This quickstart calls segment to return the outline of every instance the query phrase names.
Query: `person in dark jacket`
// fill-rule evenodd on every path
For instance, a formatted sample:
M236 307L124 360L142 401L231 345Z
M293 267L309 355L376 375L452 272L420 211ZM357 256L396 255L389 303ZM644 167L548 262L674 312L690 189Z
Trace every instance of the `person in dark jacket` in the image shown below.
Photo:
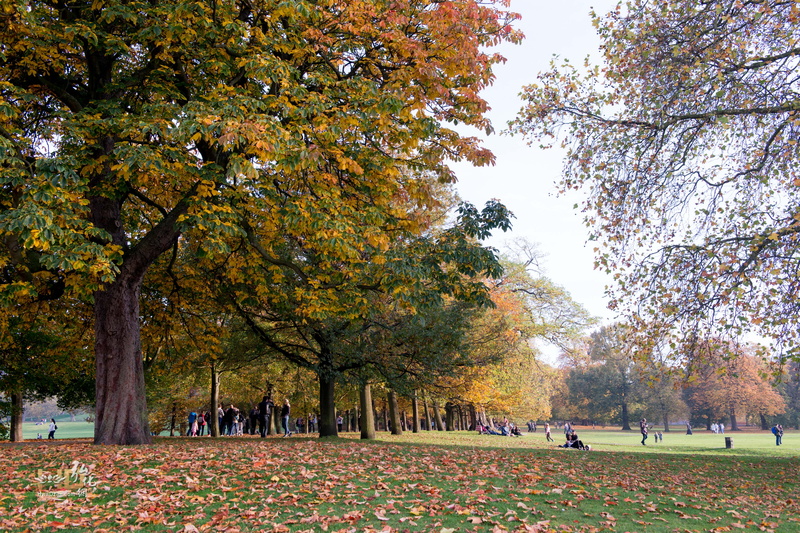
M269 396L264 396L262 400L258 405L258 418L260 434L261 437L265 437L267 433L268 427L267 425L270 417L273 406L273 402Z
M292 435L289 429L290 405L289 400L286 398L281 409L281 414L284 432L284 437Z
M221 433L227 435L231 436L235 434L234 424L236 423L238 416L238 410L231 404L224 414L223 419L223 426L224 430L221 430Z

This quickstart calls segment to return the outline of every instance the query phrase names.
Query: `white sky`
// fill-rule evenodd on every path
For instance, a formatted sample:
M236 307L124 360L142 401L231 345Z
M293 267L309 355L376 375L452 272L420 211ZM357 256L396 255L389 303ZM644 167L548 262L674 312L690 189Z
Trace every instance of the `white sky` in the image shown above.
M513 231L493 237L487 244L502 249L503 243L514 238L524 238L539 245L539 251L546 255L542 264L546 276L569 291L573 299L581 304L592 314L610 322L614 314L607 309L604 288L611 281L608 276L594 269L593 243L586 242L588 232L582 221L582 213L572 207L580 198L576 195L557 197L555 183L559 178L562 166L560 152L528 146L522 138L496 134L486 138L485 146L492 150L497 159L495 167L474 168L466 164L454 165L459 181L456 187L461 197L481 208L488 199L497 198L514 213ZM489 115L497 132L505 129L507 122L513 119L522 105L518 95L523 86L533 82L539 72L547 69L554 54L578 64L589 54L597 57L599 40L588 16L592 6L600 14L612 9L616 3L610 0L512 0L511 9L523 15L517 25L527 36L521 46L505 45L496 49L509 60L495 68L496 82L483 94L493 108Z

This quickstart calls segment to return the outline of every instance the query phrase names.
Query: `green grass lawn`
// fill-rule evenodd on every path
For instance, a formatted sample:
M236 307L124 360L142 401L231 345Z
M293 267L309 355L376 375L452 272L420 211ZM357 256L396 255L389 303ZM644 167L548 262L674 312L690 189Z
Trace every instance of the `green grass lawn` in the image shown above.
M545 442L542 431L516 438L457 432L425 432L395 437L382 433L376 442L360 441L354 433L335 439L305 438L161 438L152 446L129 447L93 446L87 443L6 445L0 448L3 459L0 500L0 531L220 531L230 527L240 531L431 531L449 533L460 531L711 531L800 531L800 447L800 434L788 432L780 448L768 432L733 434L734 449L724 449L724 436L697 432L690 437L676 432L665 434L664 443L640 446L638 432L578 430L580 437L595 448L588 452L561 449ZM37 491L57 489L56 483L41 476L72 466L88 469L80 484L87 490L70 489L60 501L45 501Z
M57 419L56 422L58 429L55 434L56 439L94 438L94 424L81 420L77 420L72 423L68 417L64 419ZM32 440L37 438L37 434L41 435L43 439L47 439L50 421L48 419L47 423L38 425L32 422L27 422L23 423L23 438L27 440Z

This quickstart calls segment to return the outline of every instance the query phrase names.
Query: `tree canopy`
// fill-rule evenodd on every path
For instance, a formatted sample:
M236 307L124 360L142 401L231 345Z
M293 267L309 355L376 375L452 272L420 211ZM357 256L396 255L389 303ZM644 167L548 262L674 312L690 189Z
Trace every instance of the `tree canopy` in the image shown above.
M445 182L454 180L448 159L488 164L493 158L475 139L461 136L450 125L463 123L490 131L480 90L492 82L492 66L503 58L486 52L487 47L520 37L509 25L515 16L505 10L506 0L444 2L425 0L292 1L269 0L128 2L118 0L62 2L31 0L3 4L0 20L0 248L0 296L6 306L59 297L64 291L90 298L94 304L96 379L96 443L135 444L149 442L139 327L139 299L143 278L158 258L189 241L200 256L227 253L231 238L245 236L264 258L276 258L269 246L280 231L299 241L308 241L330 261L358 256L365 249L384 250L396 231L410 225L395 207L399 199L423 199L427 193L414 178L423 172Z
M612 291L613 305L648 323L651 333L669 329L692 334L701 328L713 328L720 334L738 334L751 329L776 339L783 355L798 355L799 282L800 182L797 145L800 134L800 102L797 91L800 68L800 3L780 0L631 1L605 16L593 16L601 40L602 66L589 66L584 73L567 62L539 75L538 82L524 89L526 104L512 129L549 146L559 141L567 150L562 189L582 189L587 195L583 208L593 241L597 241L597 266L614 274L619 283Z

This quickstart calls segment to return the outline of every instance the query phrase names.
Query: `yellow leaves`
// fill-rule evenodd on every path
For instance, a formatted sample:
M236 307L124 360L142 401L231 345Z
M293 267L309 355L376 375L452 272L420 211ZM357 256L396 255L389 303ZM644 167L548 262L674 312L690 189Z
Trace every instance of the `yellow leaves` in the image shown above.
M355 161L349 158L343 157L338 160L338 166L339 170L350 172L356 175L362 175L364 172L363 168Z
M206 198L214 196L219 195L219 192L216 188L215 183L205 180L198 184L196 189L198 197L202 198Z
M49 239L43 239L43 231L39 229L31 229L25 241L25 247L30 248L37 249L43 251L48 251L50 248L50 243Z

